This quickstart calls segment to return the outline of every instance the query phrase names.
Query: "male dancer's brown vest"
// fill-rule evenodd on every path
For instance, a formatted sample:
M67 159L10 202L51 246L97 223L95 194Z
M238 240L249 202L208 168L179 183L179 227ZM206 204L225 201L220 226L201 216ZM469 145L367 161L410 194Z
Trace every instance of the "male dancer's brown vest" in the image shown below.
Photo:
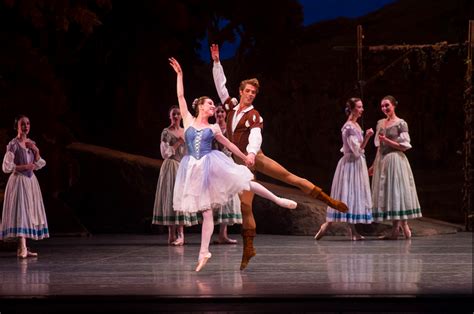
M244 154L247 153L247 146L249 143L249 137L251 129L257 127L263 130L263 120L257 110L251 109L243 114L236 127L235 130L232 130L232 126L235 112L233 109L236 105L229 97L225 103L224 107L226 111L227 115L227 135L228 139L238 147Z

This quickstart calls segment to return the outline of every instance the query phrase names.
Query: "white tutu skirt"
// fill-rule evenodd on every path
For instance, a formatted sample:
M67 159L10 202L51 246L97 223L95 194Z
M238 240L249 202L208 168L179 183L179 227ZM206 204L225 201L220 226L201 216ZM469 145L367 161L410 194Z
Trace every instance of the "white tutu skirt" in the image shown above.
M237 194L244 190L250 190L250 183L253 179L253 175L249 169L245 166L234 163L231 159L221 152L213 149L212 151L199 159L195 159L193 156L187 155L181 160L178 171L174 188L173 207L174 211L193 212L198 212L210 209L217 209L221 206L227 203Z

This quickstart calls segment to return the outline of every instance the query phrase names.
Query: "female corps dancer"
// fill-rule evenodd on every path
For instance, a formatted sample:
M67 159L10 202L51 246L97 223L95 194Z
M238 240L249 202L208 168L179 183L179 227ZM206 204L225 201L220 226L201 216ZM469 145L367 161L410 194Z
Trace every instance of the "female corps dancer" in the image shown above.
M381 102L381 110L387 117L378 121L376 129L375 144L378 148L376 157L372 166L369 170L369 174L373 172L372 187L373 213L374 221L392 221L392 230L390 235L381 237L384 239L394 240L398 239L400 226L406 239L411 238L411 232L407 220L421 217L422 215L413 174L408 160L404 152L412 147L410 143L410 138L408 130L408 124L402 119L397 116L395 111L398 104L397 100L392 96L388 95L383 98Z
M0 225L0 240L10 238L18 238L18 244L17 256L20 258L35 257L39 255L29 250L26 245L26 239L40 240L49 237L49 232L46 215L41 192L39 184L34 172L44 167L46 164L45 160L41 158L39 150L35 142L28 137L30 130L30 120L25 115L20 115L15 120L14 128L17 132L17 136L7 145L7 150L3 160L2 169L5 173L11 173L8 180L5 190L3 209L2 222Z
M168 226L168 244L176 246L180 246L184 245L184 226L190 226L198 224L198 219L196 214L178 212L173 210L173 193L176 176L180 161L185 153L184 136L184 131L180 124L182 119L178 106L172 106L169 111L170 125L162 131L161 137L160 150L163 160L158 180L153 211L153 215L152 224Z
M327 210L326 221L321 227L315 237L316 240L320 240L333 222L347 222L349 226L349 232L351 240L361 240L365 238L359 234L355 228L355 223L361 223L368 224L372 223L372 204L368 172L364 153L364 149L370 138L374 133L372 129L368 129L363 137L363 132L357 121L362 115L363 111L363 104L360 98L350 98L346 104L345 112L348 117L341 130L343 146L341 151L344 155L339 161L333 179L331 193L331 197L342 201L348 206L349 211L345 213L341 213L330 207Z

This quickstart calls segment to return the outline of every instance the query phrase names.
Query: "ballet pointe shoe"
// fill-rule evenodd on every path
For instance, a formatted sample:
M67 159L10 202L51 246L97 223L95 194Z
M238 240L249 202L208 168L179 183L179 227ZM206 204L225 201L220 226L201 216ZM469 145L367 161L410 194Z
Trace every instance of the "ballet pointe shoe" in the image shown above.
M225 245L228 244L237 244L237 240L229 238L223 238L221 239L220 239L213 241L213 244Z
M30 248L27 248L27 256L30 257L36 257L39 255L35 252L32 252L28 249Z
M322 189L316 186L315 186L311 192L310 194L312 197L321 201L328 205L330 207L335 209L340 212L345 213L349 210L346 204L340 201L336 200L332 198L322 191Z
M27 258L27 248L25 247L21 247L23 248L18 248L17 251L17 256L22 259Z
M180 232L178 232L178 235L176 239L171 244L171 245L176 246L183 246L185 242L184 239L184 233Z
M322 224L319 230L316 234L314 238L314 239L319 240L323 237L327 229L328 225L328 223L327 222Z
M168 226L168 244L171 245L177 240L176 231L175 226Z
M250 261L250 259L256 255L256 251L253 245L253 240L256 235L256 230L254 229L243 229L242 231L243 243L243 253L241 262L240 269L241 270L245 269L248 265Z
M176 237L169 237L168 239L168 243L169 245L173 245L173 243L177 240Z
M356 225L350 224L348 229L349 235L350 240L355 241L365 240L365 237L359 234L356 229L355 226Z
M212 255L209 251L208 253L203 256L204 257L199 258L198 263L196 267L195 271L198 272L206 265L207 261L211 258Z
M383 235L379 237L378 238L378 239L383 240L398 240L399 232L398 228L394 229L393 228L390 235Z
M276 200L276 204L282 207L290 209L294 209L297 207L297 203L295 201L288 199L279 197L277 201Z
M405 239L411 239L412 234L410 229L408 225L403 225L402 227L403 233L405 237Z
M30 248L24 247L17 249L17 256L23 259L29 257L37 257L38 255L37 253L33 252L32 252L28 249Z
M177 239L170 244L173 246L183 246L184 244L184 238L179 238Z
M359 234L355 234L357 235L352 235L351 238L352 241L356 241L365 240L365 237Z

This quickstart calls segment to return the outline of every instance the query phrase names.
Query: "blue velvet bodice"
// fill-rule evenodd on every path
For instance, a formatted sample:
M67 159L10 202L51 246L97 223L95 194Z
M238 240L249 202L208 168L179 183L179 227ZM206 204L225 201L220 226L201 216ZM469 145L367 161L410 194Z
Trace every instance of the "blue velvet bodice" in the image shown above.
M212 145L214 137L213 131L209 128L205 128L200 130L195 129L195 128L191 126L185 130L185 139L187 150L187 154L192 156L197 159L199 159L207 154L212 151Z

